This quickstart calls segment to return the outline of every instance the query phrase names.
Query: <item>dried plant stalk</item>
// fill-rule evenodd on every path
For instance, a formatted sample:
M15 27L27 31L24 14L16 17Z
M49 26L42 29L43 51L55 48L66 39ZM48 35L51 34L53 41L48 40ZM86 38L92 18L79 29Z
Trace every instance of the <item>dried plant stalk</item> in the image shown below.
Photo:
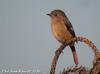
M98 58L100 57L100 54L97 48L96 48L96 46L92 43L93 42L87 39L87 38L80 36L74 38L66 42L64 45L62 45L56 50L56 52L55 52L55 56L53 57L52 64L51 64L50 74L55 74L55 70L56 70L56 64L57 64L58 59L61 53L66 46L69 45L70 43L72 43L72 42L77 42L77 41L83 42L92 48L93 51L95 56L95 57L98 57L94 59L96 61L94 61L94 64L95 64ZM99 56L99 57L98 56Z
M77 67L67 68L67 71L65 68L62 73L63 74L67 74L71 73L80 74L89 74L89 69L88 71L85 67L81 66L79 67Z
M65 45L62 45L56 50L55 55L52 61L51 67L50 74L55 74L56 65L58 60L59 56L63 50L67 45L68 44L63 44Z

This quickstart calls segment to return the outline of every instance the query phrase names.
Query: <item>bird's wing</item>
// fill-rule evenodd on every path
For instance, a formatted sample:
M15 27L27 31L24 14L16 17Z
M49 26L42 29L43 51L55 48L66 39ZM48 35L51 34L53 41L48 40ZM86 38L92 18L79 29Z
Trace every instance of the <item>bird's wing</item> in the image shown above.
M65 25L69 31L72 35L74 37L76 37L74 30L72 26L72 25L68 19L67 20L66 22L65 20Z

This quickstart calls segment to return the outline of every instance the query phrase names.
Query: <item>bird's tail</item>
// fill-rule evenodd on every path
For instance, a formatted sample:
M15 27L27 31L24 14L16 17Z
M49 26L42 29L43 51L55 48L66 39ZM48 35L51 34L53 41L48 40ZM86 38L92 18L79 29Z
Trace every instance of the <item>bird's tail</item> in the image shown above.
M72 51L73 56L75 64L78 65L78 59L76 51L75 46L70 46L70 47Z

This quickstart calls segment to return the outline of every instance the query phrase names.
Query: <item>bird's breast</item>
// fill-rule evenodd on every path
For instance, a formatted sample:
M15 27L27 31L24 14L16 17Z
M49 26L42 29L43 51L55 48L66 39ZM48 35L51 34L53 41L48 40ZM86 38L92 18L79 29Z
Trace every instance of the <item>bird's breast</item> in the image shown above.
M52 23L52 26L51 24L53 34L56 39L61 42L66 42L68 40L72 39L72 35L71 34L68 30L66 26L65 26L63 22L58 23L60 22L55 22L57 23Z

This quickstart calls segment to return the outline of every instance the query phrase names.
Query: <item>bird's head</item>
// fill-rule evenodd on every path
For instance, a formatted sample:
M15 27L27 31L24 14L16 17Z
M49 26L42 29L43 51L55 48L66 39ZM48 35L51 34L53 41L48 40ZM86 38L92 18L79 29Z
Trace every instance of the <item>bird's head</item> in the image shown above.
M57 9L58 10L54 10L50 12L52 13L46 14L52 18L50 19L60 19L60 20L65 18L66 17L65 13L61 10Z

